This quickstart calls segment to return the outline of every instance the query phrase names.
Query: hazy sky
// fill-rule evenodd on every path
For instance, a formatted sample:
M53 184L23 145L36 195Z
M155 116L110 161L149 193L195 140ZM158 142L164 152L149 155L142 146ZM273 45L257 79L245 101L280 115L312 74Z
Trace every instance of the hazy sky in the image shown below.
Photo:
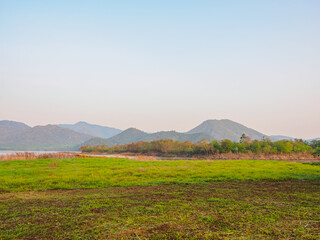
M74 123L80 120L124 129L134 127L147 131L169 130L186 131L208 119L230 119L267 134L279 134L305 138L320 137L320 1L316 0L216 1L173 1L92 1L55 1L34 1L0 0L0 118L24 122L32 126L53 123Z

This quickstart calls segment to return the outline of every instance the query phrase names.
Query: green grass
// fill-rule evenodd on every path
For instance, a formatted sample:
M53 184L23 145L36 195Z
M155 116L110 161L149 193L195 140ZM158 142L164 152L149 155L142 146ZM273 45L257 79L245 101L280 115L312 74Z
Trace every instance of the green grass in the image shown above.
M0 192L8 192L38 190L57 189L100 188L119 186L140 186L166 184L189 184L206 183L211 181L254 180L287 180L289 179L320 180L320 166L306 164L276 161L244 160L217 161L209 160L149 161L142 161L126 159L108 158L84 158L82 159L46 159L22 161L6 161L0 162Z
M275 161L245 160L216 161L210 160L145 161L111 158L83 158L81 159L49 159L0 162L0 239L320 239L320 165L316 165Z
M284 181L232 181L190 185L172 184L157 186L145 186L115 187L99 189L52 190L48 191L4 193L0 194L0 239L142 239L309 239L320 239L320 180L286 180Z

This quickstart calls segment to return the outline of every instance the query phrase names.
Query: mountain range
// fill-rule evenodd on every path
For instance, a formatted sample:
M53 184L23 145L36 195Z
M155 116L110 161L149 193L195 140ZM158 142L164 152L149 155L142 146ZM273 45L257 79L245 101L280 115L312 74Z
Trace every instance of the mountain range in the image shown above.
M5 150L76 150L83 145L108 145L125 144L140 141L148 141L164 139L169 139L181 141L189 141L194 143L205 140L206 141L229 139L233 141L238 141L243 133L254 139L260 140L264 137L268 137L274 141L285 139L294 139L290 137L277 135L269 136L230 120L223 119L221 120L207 120L194 128L184 133L173 131L164 131L153 133L147 133L138 129L133 128L129 128L123 131L119 129L110 127L91 124L84 122L80 122L73 124L66 124L39 126L31 127L23 123L19 122L4 120L0 122L0 149Z
M55 125L37 126L32 128L26 125L26 127L22 127L14 121L10 125L9 131L4 125L1 120L0 125L0 149L28 150L77 150L77 146L91 138L92 136L76 132L69 129L58 127L60 126ZM20 128L14 129L14 126L20 126Z
M147 133L134 128L130 128L117 135L107 139L95 138L91 139L82 145L89 145L93 146L98 145L108 145L110 146L120 144L126 144L134 142L143 141L149 141L165 139L170 139L183 142L186 141L194 142L195 143L203 140L207 140L209 141L213 140L213 137L205 133L195 133L191 134L185 133L181 133L174 131L164 131L153 133Z
M232 141L239 141L240 138L243 133L251 137L251 139L255 140L255 139L259 140L266 136L266 135L259 132L255 130L235 122L227 119L222 119L224 120L209 120L205 121L198 126L194 128L187 132L188 134L201 133L206 133L211 136L214 137L215 140L219 140L228 139Z
M3 120L4 121L0 121L0 142L11 136L13 136L31 128L27 125L23 123L13 121Z
M63 128L67 128L80 133L86 134L97 137L104 138L109 138L118 134L122 132L122 130L114 128L103 126L92 124L87 123L82 121L79 122L75 124L59 124L58 126L62 127Z

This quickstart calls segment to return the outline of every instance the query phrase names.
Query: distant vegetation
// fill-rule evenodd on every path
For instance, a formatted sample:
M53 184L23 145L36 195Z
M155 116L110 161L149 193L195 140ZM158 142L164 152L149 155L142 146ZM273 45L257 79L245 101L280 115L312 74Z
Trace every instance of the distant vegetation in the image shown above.
M285 154L296 153L310 153L319 154L320 150L320 141L315 140L309 143L297 139L295 140L284 140L273 142L266 138L261 141L255 140L251 141L251 139L244 134L243 134L239 142L233 142L227 139L220 141L205 142L193 143L189 141L184 142L169 140L171 139L146 142L142 141L123 145L117 145L110 147L106 145L94 146L89 145L81 147L80 150L84 152L94 152L117 153L129 152L143 154L174 154L181 155L208 154L231 153L243 153L270 154L281 153Z
M309 142L308 145L312 147L314 150L314 152L313 153L317 155L320 155L320 140L313 140Z

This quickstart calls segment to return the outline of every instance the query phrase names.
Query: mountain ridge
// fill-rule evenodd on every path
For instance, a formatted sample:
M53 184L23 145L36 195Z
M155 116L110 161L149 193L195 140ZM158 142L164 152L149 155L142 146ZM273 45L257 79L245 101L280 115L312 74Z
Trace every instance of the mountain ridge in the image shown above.
M197 133L193 134L181 133L174 131L162 131L154 133L147 133L135 128L128 128L119 134L115 136L108 139L104 139L98 138L90 139L82 145L89 145L93 146L100 145L106 145L110 146L117 145L127 144L135 142L144 141L151 142L149 141L164 139L170 139L178 141L189 141L195 143L204 140L213 140L212 136L202 133Z
M109 138L118 134L122 132L122 130L115 128L104 126L99 125L95 124L91 124L83 121L80 121L74 124L58 124L58 126L69 129L73 130L73 131L81 133L90 135L96 137L105 138Z
M218 140L228 139L232 141L239 141L241 136L243 133L250 137L253 140L258 139L256 140L261 140L264 136L267 137L267 135L261 133L253 129L247 127L243 125L228 119L223 119L219 120L215 119L210 119L201 123L201 124L190 130L186 133L206 133L213 137L214 139L220 141Z
M8 136L0 141L0 149L21 150L77 150L77 146L93 137L85 134L78 133L69 129L62 128L56 125L47 125L45 126L37 126L28 129L20 133Z
M82 146L86 144L101 145L105 144L108 145L125 144L133 142L158 140L163 139L170 139L180 141L187 141L196 142L204 140L212 141L214 139L219 141L225 139L229 139L236 142L240 140L240 138L243 133L252 138L252 140L256 139L260 140L264 137L267 137L274 141L285 139L293 140L294 138L278 135L274 135L268 136L262 133L238 123L227 119L210 119L203 122L194 128L186 132L167 131L163 131L152 133L148 133L135 128L129 128L123 131L119 129L102 126L79 121L75 124L69 124L51 125L30 127L24 123L6 120L0 121L0 149L27 150L77 150L79 146ZM108 138L96 137L101 136L101 132L111 130L116 130L111 134L119 133ZM96 134L86 134L78 131L92 131ZM75 126L79 128L75 130L69 129ZM319 138L305 140L310 141Z
M7 138L7 137L21 133L26 130L31 129L31 127L21 122L12 121L8 120L3 120L1 121L0 122L0 141L1 141Z

